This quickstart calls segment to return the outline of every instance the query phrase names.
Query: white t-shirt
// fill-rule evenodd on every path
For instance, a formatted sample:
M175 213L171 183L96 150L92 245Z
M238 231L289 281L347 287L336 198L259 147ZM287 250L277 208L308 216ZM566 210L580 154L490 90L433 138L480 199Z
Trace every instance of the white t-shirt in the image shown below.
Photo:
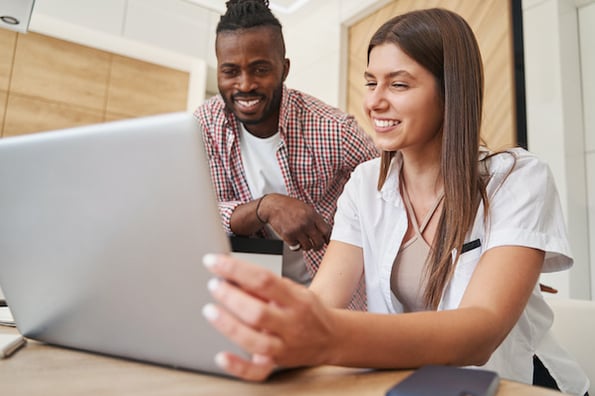
M278 193L287 195L287 191L276 155L281 143L281 138L279 132L267 138L261 138L251 135L241 123L240 128L240 146L242 161L248 186L253 197L259 197L268 193ZM285 243L283 253L282 275L302 284L309 284L311 277L304 262L302 251L290 251ZM274 230L267 225L269 233L280 239Z
M566 234L565 223L554 181L548 166L530 153L522 149L512 149L517 161L514 170L507 176L513 164L513 156L506 154L498 155L489 160L489 172L492 176L487 187L490 204L489 228L484 227L483 204L479 207L474 224L465 241L476 246L460 256L452 279L445 289L438 310L454 309L458 307L482 253L494 247L508 245L532 247L546 252L542 272L550 272L569 269L573 262ZM385 183L381 191L376 190L380 161L376 159L365 162L355 169L339 200L331 238L363 248L368 311L380 313L402 313L404 308L391 292L390 280L393 263L407 229L407 215L399 190L399 175L402 159L398 153L393 160ZM532 384L533 355L537 354L563 392L583 395L588 390L588 378L568 354L561 350L549 332L553 319L553 314L536 284L527 306L517 323L484 367L498 372L501 377Z
M267 138L260 138L253 135L247 131L242 124L240 127L240 145L241 155L247 182L253 197L259 197L267 193L274 193L287 194L287 190L283 178L276 156L277 151L281 143L280 133L277 133Z

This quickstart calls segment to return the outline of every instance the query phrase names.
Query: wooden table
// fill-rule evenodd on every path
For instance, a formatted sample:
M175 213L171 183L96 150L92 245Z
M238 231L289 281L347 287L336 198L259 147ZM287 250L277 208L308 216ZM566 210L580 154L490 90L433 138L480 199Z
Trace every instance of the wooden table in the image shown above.
M178 370L111 357L50 346L30 340L27 345L12 356L0 361L0 394L13 396L18 395L64 396L69 395L124 395L128 396L175 395L186 395L199 396L203 395L280 396L302 395L317 396L327 395L356 396L383 396L390 387L412 372L404 370L392 370L380 371L344 368L329 366L291 370L274 375L267 382L255 384L232 379ZM511 381L501 380L497 396L560 396L560 393ZM0 326L0 333L16 333L15 329Z

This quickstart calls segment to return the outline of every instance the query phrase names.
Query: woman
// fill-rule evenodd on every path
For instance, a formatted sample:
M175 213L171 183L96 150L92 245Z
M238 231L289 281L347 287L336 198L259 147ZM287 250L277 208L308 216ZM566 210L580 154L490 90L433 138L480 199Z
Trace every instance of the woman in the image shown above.
M476 365L497 371L504 378L556 387L568 393L584 395L589 383L579 367L560 351L548 332L553 317L539 290L538 279L541 272L568 269L572 264L557 193L548 167L526 151L519 149L492 155L479 147L483 89L483 75L480 51L469 25L457 14L441 9L428 9L397 16L383 25L370 40L365 78L368 89L364 106L373 126L375 143L382 151L382 158L365 162L356 168L339 201L332 237L323 262L309 290L253 266L222 256L205 256L205 265L219 277L208 285L219 305L208 304L202 313L223 333L253 355L251 362L224 351L215 360L232 375L254 380L265 379L275 365L290 366L325 364L381 368L411 368L429 364ZM366 282L368 313L344 310L363 274Z

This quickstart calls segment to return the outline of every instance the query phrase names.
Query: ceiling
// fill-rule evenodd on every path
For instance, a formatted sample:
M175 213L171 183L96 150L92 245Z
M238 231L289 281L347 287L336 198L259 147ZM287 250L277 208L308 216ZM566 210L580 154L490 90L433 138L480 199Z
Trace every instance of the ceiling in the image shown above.
M5 28L23 33L27 31L28 26L35 0L0 0L0 26ZM270 0L269 6L273 12L289 16L309 2L309 0ZM226 10L226 0L181 0L187 3L193 4L218 13L219 14L224 14Z
M290 14L296 11L308 2L310 0L270 0L270 7L272 11L284 14ZM223 14L226 9L225 5L226 1L220 0L184 0L187 2L195 4L217 12Z

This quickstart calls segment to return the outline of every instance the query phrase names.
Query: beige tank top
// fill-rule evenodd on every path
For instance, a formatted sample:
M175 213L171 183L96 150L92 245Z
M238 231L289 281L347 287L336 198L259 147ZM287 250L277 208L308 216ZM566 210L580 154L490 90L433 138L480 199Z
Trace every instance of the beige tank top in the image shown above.
M429 222L432 218L444 196L444 192L440 194L433 206L428 212L420 225L417 224L416 218L408 195L404 188L402 188L404 201L408 216L411 221L415 234L413 237L401 245L394 262L391 274L391 289L396 298L403 304L404 310L406 312L422 311L427 309L423 299L426 282L423 276L424 268L430 252L430 246L424 239L422 235Z

